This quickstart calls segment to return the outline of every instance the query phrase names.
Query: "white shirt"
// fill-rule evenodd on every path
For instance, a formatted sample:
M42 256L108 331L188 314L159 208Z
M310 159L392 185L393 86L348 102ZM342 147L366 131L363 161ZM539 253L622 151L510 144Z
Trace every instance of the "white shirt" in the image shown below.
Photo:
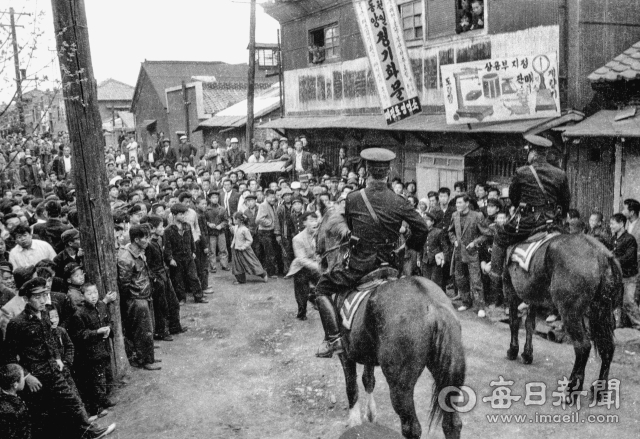
M9 253L9 261L13 265L14 269L34 265L43 260L48 259L52 260L56 257L56 253L50 244L45 241L43 241L36 239L32 239L32 243L30 249L23 249L20 245L16 245Z
M627 229L628 233L632 234L635 227L638 221L638 219L634 220L636 221L630 222L628 223L628 227Z
M248 163L261 163L265 161L264 157L262 156L259 157L259 159L256 159L255 155L251 155L248 159Z
M304 170L302 166L302 153L296 153L296 163L295 168L297 172L304 172Z
M65 168L65 172L68 173L71 171L71 157L63 157Z

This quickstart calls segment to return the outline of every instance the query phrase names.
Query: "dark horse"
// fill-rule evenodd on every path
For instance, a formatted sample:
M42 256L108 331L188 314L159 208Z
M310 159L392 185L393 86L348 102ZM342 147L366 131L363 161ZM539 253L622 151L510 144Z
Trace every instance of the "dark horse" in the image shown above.
M615 325L613 311L621 302L623 290L621 267L608 249L595 239L586 235L562 234L549 240L546 251L539 250L532 258L528 273L516 263L510 262L504 276L504 289L510 308L511 343L507 353L508 360L516 360L519 351L518 336L520 321L518 314L518 305L522 300L530 305L525 322L526 340L522 359L525 364L530 364L533 358L532 336L535 328L536 306L553 303L559 310L566 333L571 337L575 352L575 362L569 381L569 391L582 391L585 377L585 369L591 350L591 343L584 321L588 318L588 328L597 352L601 358L600 380L607 382L615 347L613 337ZM571 394L566 398L571 401Z
M414 406L414 387L424 368L429 368L434 380L431 404L430 425L442 419L442 428L447 439L459 438L462 425L458 412L450 409L456 392L447 393L442 400L449 410L443 410L438 401L441 392L451 386L458 388L464 385L466 364L461 338L461 327L449 300L441 289L434 283L419 277L410 277L397 280L391 280L377 288L360 307L354 317L350 331L343 333L348 350L339 356L344 370L350 412L349 417L350 426L361 425L361 416L359 403L356 364L364 364L362 382L369 397L365 417L373 423L376 415L376 408L372 393L375 385L374 368L380 366L389 386L392 405L401 420L403 437L413 439L420 439L422 430ZM326 212L318 230L318 252L324 256L326 268L342 262L346 247L344 240L348 230L341 214L333 208Z

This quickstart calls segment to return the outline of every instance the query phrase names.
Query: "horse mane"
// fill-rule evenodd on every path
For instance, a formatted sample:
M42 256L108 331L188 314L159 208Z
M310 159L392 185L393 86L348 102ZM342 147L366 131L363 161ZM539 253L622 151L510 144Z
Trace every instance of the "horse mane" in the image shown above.
M316 252L322 256L330 249L344 242L345 238L349 235L350 231L346 222L343 209L338 206L332 206L325 211L317 231L316 238ZM330 255L326 255L323 259L322 264L325 269L330 268L339 260L340 252L333 252L336 254Z

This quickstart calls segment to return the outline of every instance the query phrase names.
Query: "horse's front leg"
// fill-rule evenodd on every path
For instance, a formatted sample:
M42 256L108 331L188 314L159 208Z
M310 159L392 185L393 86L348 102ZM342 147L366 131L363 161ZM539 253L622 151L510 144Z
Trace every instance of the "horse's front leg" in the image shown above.
M504 279L503 282L507 300L509 304L509 317L511 337L510 346L507 352L507 359L512 361L517 359L519 348L519 342L518 338L520 325L520 318L518 315L518 310L519 300L511 284L510 280Z
M362 424L360 405L358 399L358 390L357 377L356 362L348 359L344 353L339 355L340 360L344 371L347 396L349 404L349 427L353 427Z
M533 304L528 307L527 316L525 320L526 338L522 359L524 364L531 364L533 359L533 351L532 338L535 328L536 312L536 308Z

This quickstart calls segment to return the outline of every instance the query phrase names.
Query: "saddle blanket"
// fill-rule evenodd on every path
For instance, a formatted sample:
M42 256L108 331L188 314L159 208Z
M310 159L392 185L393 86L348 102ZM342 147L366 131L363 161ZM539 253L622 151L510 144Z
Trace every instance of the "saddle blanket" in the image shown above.
M374 289L368 289L366 290L357 290L352 292L348 294L340 308L340 314L342 318L342 323L345 329L350 330L356 312L363 301Z
M545 243L555 236L559 235L559 233L555 232L553 233L549 233L540 239L536 240L528 240L517 245L513 248L510 260L519 264L519 265L524 271L529 271L530 263L535 252Z

